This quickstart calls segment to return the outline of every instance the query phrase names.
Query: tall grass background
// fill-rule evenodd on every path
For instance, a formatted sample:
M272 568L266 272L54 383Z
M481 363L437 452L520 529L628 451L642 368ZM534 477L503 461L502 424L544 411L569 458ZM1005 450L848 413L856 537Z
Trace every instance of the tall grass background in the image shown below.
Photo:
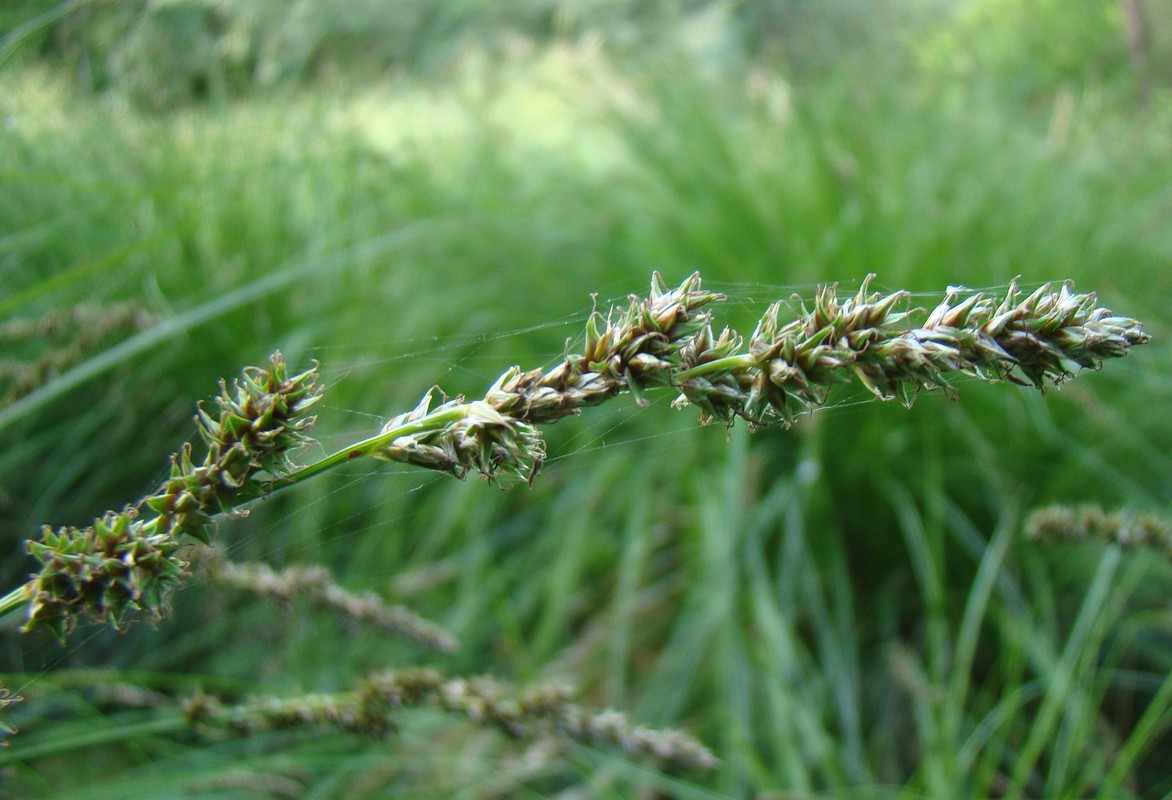
M743 329L773 300L832 280L851 290L871 271L883 288L909 288L926 306L950 284L993 289L1067 279L1148 326L1155 342L1130 358L1046 394L963 382L959 401L925 395L910 412L846 393L787 432L701 427L659 395L646 410L622 399L549 428L551 460L533 487L508 490L392 467L357 465L272 498L220 527L220 546L230 557L329 566L347 587L374 590L440 620L462 640L458 654L436 658L297 606L288 610L211 585L189 585L161 624L118 632L81 626L62 647L49 637L0 631L0 669L26 699L4 713L21 732L0 755L0 797L1160 797L1171 796L1172 567L1156 553L1090 543L1061 547L1024 541L1023 516L1038 504L1089 502L1167 514L1172 483L1167 307L1172 303L1172 96L1156 76L1145 96L1111 3L1094 4L1060 33L1089 55L1074 63L1030 44L1054 3L988 2L832 4L819 14L797 3L667 6L616 3L610 21L547 3L500 15L471 4L379 40L398 44L426 31L436 45L345 61L347 34L316 21L317 53L241 84L229 65L194 95L132 82L134 57L100 59L104 19L84 3L44 4L42 18L9 16L0 81L0 323L78 306L136 302L145 316L138 329L84 343L79 357L0 409L0 578L16 587L30 568L22 543L43 524L81 524L139 497L165 475L165 457L190 435L194 401L214 394L217 380L279 348L294 366L319 360L328 389L315 432L325 451L370 433L437 382L448 392L480 393L506 366L554 364L591 309L642 291L653 268L675 281L696 269L730 300L716 311ZM371 743L341 734L275 733L244 740L171 732L169 712L133 707L122 686L171 697L203 689L237 695L341 690L369 670L417 662L521 681L569 680L591 705L621 707L642 723L691 729L724 760L716 773L671 775L603 750L520 745L424 711L405 715L397 739ZM28 364L64 343L46 338L6 341L0 359ZM253 32L286 30L261 14Z

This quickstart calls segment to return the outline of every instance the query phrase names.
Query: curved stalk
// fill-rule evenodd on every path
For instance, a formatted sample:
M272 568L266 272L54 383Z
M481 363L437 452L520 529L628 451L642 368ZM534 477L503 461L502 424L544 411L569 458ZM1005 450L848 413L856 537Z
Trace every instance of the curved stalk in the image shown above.
M465 406L446 409L419 420L383 430L378 434L359 441L334 452L321 459L261 485L261 495L267 495L294 486L356 458L375 457L397 439L437 430L466 417L469 409Z

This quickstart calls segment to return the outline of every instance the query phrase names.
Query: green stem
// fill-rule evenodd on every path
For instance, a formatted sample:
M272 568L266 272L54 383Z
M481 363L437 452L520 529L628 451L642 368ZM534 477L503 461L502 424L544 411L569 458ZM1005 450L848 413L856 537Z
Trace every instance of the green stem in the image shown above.
M27 604L28 600L27 588L28 584L24 584L9 592L0 599L0 619Z
M728 373L737 370L755 366L758 360L751 354L745 353L730 356L703 363L682 371L673 376L674 383L683 382L697 377L701 377L715 373Z
M318 461L264 484L263 496L301 483L319 474L356 458L372 456L397 438L440 429L467 416L469 405L461 405L451 408L437 411L418 420L404 424L359 441L333 453Z

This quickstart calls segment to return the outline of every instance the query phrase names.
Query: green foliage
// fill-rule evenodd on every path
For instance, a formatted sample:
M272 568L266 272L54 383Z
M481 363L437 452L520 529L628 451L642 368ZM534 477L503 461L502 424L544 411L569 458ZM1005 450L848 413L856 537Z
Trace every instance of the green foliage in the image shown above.
M637 4L615 0L603 3L569 3L558 0L526 0L504 4L483 0L454 0L440 4L424 0L135 0L118 3L76 3L59 20L48 18L25 33L27 48L38 47L68 64L82 85L98 91L111 91L143 108L161 110L196 102L219 101L257 91L323 79L374 74L444 75L454 60L472 48L501 54L531 49L535 41L546 41L604 23L614 29L644 14ZM38 20L31 6L20 14L9 12L12 26ZM659 13L673 16L668 3Z
M959 4L952 20L916 45L927 69L954 79L982 78L1021 96L1031 98L1050 94L1061 88L1080 89L1121 81L1129 85L1134 79L1127 69L1127 42L1117 0L1090 0L1073 4L1061 0L973 0Z
M641 59L681 49L720 73L755 59L778 65L799 80L813 79L871 62L881 53L886 61L900 61L903 42L922 31L941 0L835 0L814 5L796 0L732 3L683 0L514 0L508 3L479 0L294 0L128 0L112 3L72 2L33 7L8 14L11 26L32 25L19 38L25 51L38 50L65 62L83 87L124 97L142 108L160 110L319 81L347 84L364 76L451 78L454 64L472 51L498 58L514 58L550 44L595 41L612 54ZM932 53L957 50L949 39L927 46Z

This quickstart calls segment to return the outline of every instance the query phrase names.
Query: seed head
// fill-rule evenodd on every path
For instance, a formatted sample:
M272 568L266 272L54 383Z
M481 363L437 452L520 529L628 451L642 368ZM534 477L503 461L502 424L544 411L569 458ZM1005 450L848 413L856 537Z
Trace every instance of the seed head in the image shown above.
M171 458L171 476L138 506L104 514L88 527L43 528L41 540L28 542L29 551L42 565L24 589L29 601L26 629L45 626L62 638L73 621L85 611L118 626L136 611L156 619L165 612L168 594L183 580L188 568L182 535L210 544L212 517L264 492L263 474L275 475L292 468L290 453L310 441L306 433L314 418L307 414L320 397L315 369L290 377L280 353L272 355L269 370L249 366L231 389L221 382L221 396L215 400L220 412L215 418L200 407L195 422L208 451L201 465L194 464L190 442ZM144 510L154 513L150 520L139 517Z
M1055 505L1035 510L1028 517L1025 524L1026 535L1032 539L1045 542L1066 542L1096 539L1116 544L1124 548L1143 547L1154 549L1172 560L1172 524L1154 515L1125 510L1107 511L1096 505L1085 504L1076 506Z
M162 616L169 591L177 586L186 570L187 562L180 556L181 544L168 534L155 532L140 520L135 509L129 508L120 513L108 512L86 528L43 528L41 540L28 542L29 551L42 565L39 573L25 589L30 598L28 619L25 630L43 626L63 638L68 627L83 610L117 626L122 624L132 612L141 611L153 619Z

